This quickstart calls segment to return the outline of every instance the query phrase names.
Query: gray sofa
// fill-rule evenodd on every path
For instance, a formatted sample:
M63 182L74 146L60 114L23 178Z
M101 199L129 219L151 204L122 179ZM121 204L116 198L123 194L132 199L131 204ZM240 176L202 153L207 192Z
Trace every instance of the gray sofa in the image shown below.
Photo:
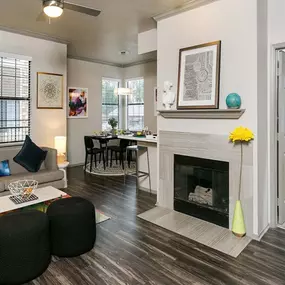
M60 189L64 188L64 175L63 171L59 170L57 166L57 152L55 149L44 147L41 148L48 151L47 156L40 169L37 173L33 173L29 172L24 168L18 164L13 161L13 159L19 151L20 151L21 147L4 147L0 149L0 161L9 160L9 164L11 172L11 176L4 177L0 177L0 196L5 196L10 194L10 191L8 190L8 186L11 181L15 181L25 179L33 179L38 181L38 188L48 186L52 186L56 188Z

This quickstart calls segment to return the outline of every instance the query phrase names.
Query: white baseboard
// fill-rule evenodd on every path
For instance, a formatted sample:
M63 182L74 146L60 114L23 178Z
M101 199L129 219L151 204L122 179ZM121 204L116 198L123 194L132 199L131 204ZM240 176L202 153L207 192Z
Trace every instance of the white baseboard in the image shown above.
M69 164L68 168L69 167L73 167L80 166L84 166L84 163L78 163L74 164Z
M139 190L141 190L149 193L150 191L148 188L143 187L139 187ZM151 195L152 194L157 194L157 191L155 190L151 190Z
M254 240L260 241L262 238L266 233L269 229L270 227L269 223L262 232L258 235L253 234L252 237Z

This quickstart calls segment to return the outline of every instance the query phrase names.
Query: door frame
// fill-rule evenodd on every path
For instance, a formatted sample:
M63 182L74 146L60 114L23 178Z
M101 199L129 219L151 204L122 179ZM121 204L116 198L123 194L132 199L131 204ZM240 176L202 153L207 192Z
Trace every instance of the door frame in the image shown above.
M278 193L278 176L277 172L278 170L277 165L278 161L277 138L278 138L277 129L277 107L278 109L277 101L278 97L277 88L277 75L278 71L277 62L277 55L278 51L285 48L285 43L279 43L271 46L269 55L270 59L269 77L270 79L269 96L268 100L269 116L268 145L268 176L269 198L269 215L270 227L278 227L278 222L277 209L278 203L277 199Z

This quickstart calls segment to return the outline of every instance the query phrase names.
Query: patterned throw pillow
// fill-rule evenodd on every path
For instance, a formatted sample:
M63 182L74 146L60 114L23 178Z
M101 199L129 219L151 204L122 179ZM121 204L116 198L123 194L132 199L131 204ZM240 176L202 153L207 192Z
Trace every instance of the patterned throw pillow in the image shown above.
M9 165L9 161L7 160L3 160L5 161L1 161L0 164L0 177L6 176L10 176L11 175Z

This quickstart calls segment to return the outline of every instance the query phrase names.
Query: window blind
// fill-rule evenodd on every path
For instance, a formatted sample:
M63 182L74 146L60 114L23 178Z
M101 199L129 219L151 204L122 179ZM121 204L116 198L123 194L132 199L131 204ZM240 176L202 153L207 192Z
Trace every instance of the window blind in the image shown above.
M103 78L102 81L102 130L106 130L110 127L108 123L109 118L115 118L118 122L119 120L119 96L114 95L114 89L119 87L120 81L115 79L109 79Z
M30 135L30 98L31 78L30 74L31 66L31 61L9 57L0 57L0 144L23 142L26 135Z

